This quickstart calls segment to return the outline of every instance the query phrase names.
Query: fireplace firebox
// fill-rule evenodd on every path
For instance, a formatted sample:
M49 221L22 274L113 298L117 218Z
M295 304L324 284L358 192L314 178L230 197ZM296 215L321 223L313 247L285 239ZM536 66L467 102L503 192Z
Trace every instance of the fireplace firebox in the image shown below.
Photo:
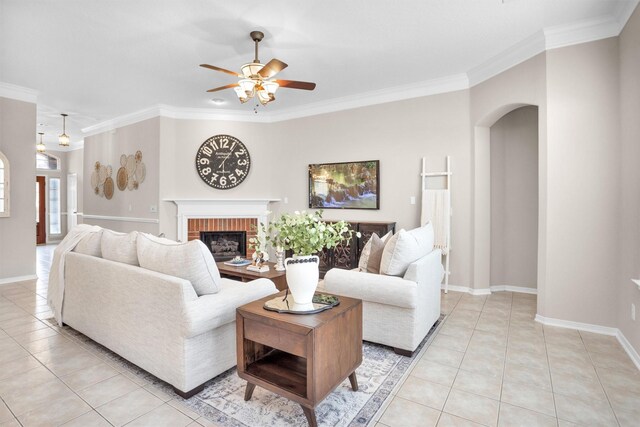
M200 231L200 239L210 250L216 262L230 260L237 256L246 257L246 231Z

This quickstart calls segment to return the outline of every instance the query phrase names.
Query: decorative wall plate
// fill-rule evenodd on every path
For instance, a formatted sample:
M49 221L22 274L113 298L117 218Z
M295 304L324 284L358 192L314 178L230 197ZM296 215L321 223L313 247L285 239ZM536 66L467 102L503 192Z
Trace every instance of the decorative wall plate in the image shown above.
M129 176L132 176L135 172L136 167L136 163L134 155L130 155L127 157L126 168L127 172Z
M114 192L114 182L112 178L111 177L107 177L104 184L104 192L105 198L109 200L112 199Z
M94 170L91 175L91 186L92 188L96 188L98 186L99 180L99 176L97 171L95 170Z
M135 176L136 180L140 183L144 182L146 175L146 168L145 163L141 162L137 165Z
M125 167L127 163L127 155L123 154L120 157L120 165L123 167Z
M120 191L124 191L127 187L128 179L128 175L126 170L124 167L120 167L118 170L116 177L117 186ZM126 160L125 163L126 165Z

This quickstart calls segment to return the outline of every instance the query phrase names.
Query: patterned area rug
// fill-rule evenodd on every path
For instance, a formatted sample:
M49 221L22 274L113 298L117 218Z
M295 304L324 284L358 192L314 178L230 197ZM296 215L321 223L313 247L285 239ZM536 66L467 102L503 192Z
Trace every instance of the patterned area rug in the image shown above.
M359 385L357 393L352 391L347 379L316 408L317 425L324 427L347 427L366 426L371 424L375 416L395 388L401 381L417 358L430 344L445 317L441 316L411 358L397 355L392 348L368 342L363 342L363 362L356 371ZM244 402L246 382L237 376L236 369L232 368L208 382L203 392L182 402L200 415L223 427L290 426L306 426L307 422L300 405L256 386L251 401ZM169 385L78 332L66 326L62 330L66 335L105 357L110 363L123 368L161 389L167 394L176 396Z

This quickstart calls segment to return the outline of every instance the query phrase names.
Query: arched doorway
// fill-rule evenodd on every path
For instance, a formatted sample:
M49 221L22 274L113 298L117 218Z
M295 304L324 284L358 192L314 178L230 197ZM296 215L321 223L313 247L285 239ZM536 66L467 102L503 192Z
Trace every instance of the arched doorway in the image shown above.
M473 129L473 178L472 182L473 194L472 206L473 210L472 220L473 238L472 250L473 282L473 290L475 294L491 294L491 254L492 250L491 239L491 128L502 118L513 111L527 106L538 109L536 105L524 103L514 103L501 106L477 121ZM543 116L538 116L536 125L538 129L538 190L537 223L536 273L538 301L538 312L540 312L540 304L541 296L544 292L544 255L546 248L546 242L544 238L544 232L546 225L544 213L546 190L544 185L546 165L543 154L546 148L544 135L546 123Z

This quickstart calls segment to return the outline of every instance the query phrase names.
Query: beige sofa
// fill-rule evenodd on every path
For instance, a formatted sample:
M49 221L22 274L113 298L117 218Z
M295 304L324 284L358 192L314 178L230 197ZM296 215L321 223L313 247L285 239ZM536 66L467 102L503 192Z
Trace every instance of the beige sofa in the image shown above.
M198 296L190 281L136 266L75 252L69 252L65 259L64 323L82 333L159 378L172 385L177 393L186 398L202 390L205 382L236 365L236 334L235 311L238 306L277 292L275 285L269 279L260 279L247 283L219 278L219 289L217 293Z

